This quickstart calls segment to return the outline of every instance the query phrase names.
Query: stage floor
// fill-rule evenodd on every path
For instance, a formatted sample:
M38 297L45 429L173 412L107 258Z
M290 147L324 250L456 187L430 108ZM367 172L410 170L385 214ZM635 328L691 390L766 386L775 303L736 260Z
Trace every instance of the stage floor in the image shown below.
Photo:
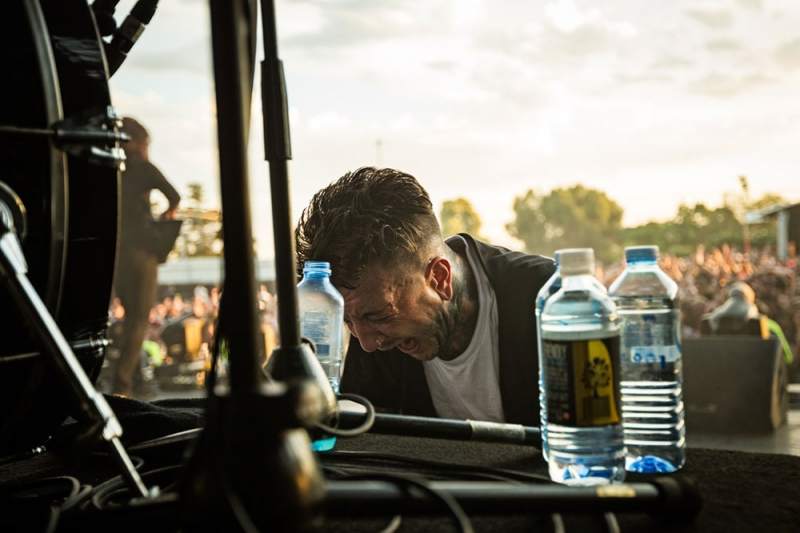
M790 384L791 406L788 416L787 423L771 433L765 434L699 433L695 431L687 431L687 445L692 448L706 448L765 453L773 453L800 456L800 384ZM159 392L157 399L176 398L196 398L204 396L204 391L200 390Z

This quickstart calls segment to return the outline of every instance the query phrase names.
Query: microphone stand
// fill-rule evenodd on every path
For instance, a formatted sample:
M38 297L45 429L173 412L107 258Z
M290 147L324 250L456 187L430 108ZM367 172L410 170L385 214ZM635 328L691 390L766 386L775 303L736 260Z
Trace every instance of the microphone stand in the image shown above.
M256 293L247 152L255 54L254 38L257 0L211 0L210 5L216 99L225 269L223 294L226 331L216 333L227 339L230 369L229 384L218 382L209 394L206 426L187 465L182 486L182 517L186 531L296 531L322 520L323 478L314 457L306 428L313 427L328 409L319 388L313 381L297 379L288 384L265 379L259 367L260 333ZM281 338L288 350L298 350L299 340L286 166L287 144L283 145L280 156L270 158L276 247L276 261ZM273 108L264 102L265 125ZM274 19L272 5L267 15ZM285 139L288 143L288 130L284 125Z

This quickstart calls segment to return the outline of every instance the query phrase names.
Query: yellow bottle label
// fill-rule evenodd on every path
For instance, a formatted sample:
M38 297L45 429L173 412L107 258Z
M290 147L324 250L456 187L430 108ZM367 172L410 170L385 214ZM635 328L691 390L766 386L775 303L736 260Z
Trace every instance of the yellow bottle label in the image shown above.
M587 427L620 424L619 336L600 339L571 341L543 340L544 383L547 405L547 419L549 423L575 427Z

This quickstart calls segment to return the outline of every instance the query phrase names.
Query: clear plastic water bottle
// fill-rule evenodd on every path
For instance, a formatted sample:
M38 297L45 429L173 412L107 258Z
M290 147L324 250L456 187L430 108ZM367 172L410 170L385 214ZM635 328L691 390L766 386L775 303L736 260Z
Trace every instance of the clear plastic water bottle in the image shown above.
M547 427L546 436L550 477L557 482L575 485L590 485L624 481L624 465L625 451L622 425L619 372L619 332L615 304L604 291L598 288L594 276L594 254L592 249L567 249L558 251L562 288L546 300L539 318L542 334L542 356Z
M301 335L315 342L317 357L335 393L339 393L340 372L343 353L343 321L344 305L343 298L330 281L331 268L328 262L308 262L304 263L303 278L297 287L300 330ZM312 442L313 449L317 451L330 450L335 446L336 437L330 437Z
M535 312L537 323L539 382L540 416L540 430L542 438L542 450L545 461L548 460L546 433L547 422L546 411L546 400L543 379L543 369L542 354L543 352L541 322L540 316L545 303L549 297L556 293L562 286L561 274L559 266L560 258L560 251L556 251L554 255L555 272L542 287L537 295ZM604 293L606 292L606 288L596 277L592 277L592 281L598 290Z
M649 473L672 472L682 467L685 461L685 441L684 408L682 398L682 363L680 333L680 308L677 295L677 284L662 271L658 264L659 249L656 245L625 248L626 268L608 291L616 304L621 325L621 382L624 432L627 449L626 467L628 471Z

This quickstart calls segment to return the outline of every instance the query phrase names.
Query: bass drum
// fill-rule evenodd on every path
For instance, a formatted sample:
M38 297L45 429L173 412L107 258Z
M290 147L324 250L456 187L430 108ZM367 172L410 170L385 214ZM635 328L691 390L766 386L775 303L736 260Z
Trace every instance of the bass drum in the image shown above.
M102 365L117 243L119 170L117 164L98 165L93 158L74 154L97 152L97 147L60 150L46 132L65 119L77 131L86 117L109 113L110 99L103 45L87 0L11 0L4 3L0 26L0 67L3 98L0 102L0 180L18 195L27 213L27 234L22 243L30 279L93 383ZM0 457L43 445L70 414L80 419L81 411L65 377L60 374L50 356L41 353L41 344L23 319L4 283L0 291Z

